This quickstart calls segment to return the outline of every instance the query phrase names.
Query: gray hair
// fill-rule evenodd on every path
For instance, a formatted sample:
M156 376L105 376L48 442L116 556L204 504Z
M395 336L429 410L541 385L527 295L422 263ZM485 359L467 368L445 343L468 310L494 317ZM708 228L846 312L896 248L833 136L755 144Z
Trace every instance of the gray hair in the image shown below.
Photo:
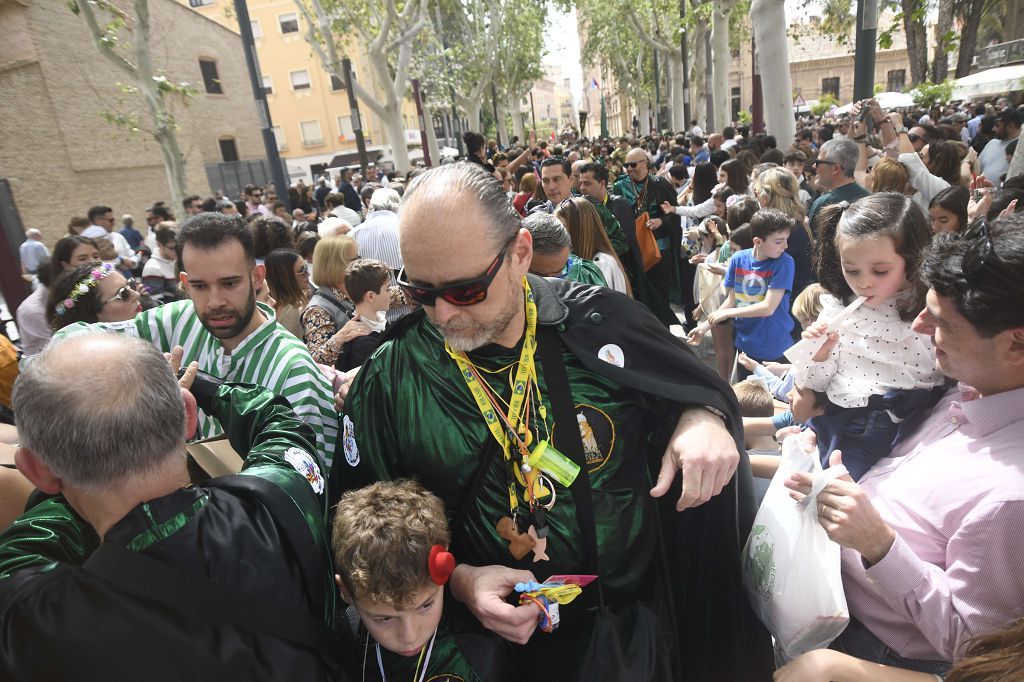
M530 232L533 240L533 252L543 254L556 253L567 247L571 247L571 237L567 230L560 220L553 215L542 211L538 211L528 215L522 222L522 226Z
M846 177L852 178L859 158L859 149L857 143L852 140L842 138L838 139L835 138L824 143L819 152L819 159L822 154L827 154L827 160L834 162L839 165Z
M217 200L215 205L216 211L221 211L225 209L230 209L236 206L235 205L234 202L226 198Z
M519 215L513 207L500 182L480 165L465 160L429 169L414 178L404 193L403 210L415 201L421 193L427 196L452 196L466 194L474 197L485 215L489 218L487 228L495 244L504 244L510 242L521 227Z
M398 192L393 189L387 188L375 189L371 196L368 205L368 211L386 211L397 212L401 202L401 197Z
M172 456L184 457L185 412L181 392L166 360L155 347L139 339L106 332L90 332L54 340L22 370L13 388L13 406L21 444L43 461L55 475L68 482L87 489L98 490L163 466Z

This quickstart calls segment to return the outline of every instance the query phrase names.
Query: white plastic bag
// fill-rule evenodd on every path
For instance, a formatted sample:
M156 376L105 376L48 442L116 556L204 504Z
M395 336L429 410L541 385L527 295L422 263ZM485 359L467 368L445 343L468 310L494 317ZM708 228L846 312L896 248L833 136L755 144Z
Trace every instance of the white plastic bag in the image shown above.
M772 635L783 660L790 660L808 651L828 646L846 627L849 617L841 576L840 547L829 538L818 520L816 497L828 482L847 472L842 465L823 471L817 458L817 448L809 453L803 448L803 434L789 436L783 442L781 461L759 510L743 551L744 584L753 608ZM810 494L800 504L792 499L783 483L795 471L811 472L815 480Z

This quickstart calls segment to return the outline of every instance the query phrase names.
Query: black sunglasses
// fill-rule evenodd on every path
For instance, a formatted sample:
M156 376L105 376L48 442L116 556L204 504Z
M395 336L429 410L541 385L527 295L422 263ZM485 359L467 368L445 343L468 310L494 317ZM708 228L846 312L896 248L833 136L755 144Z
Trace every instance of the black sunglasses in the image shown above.
M427 287L416 285L406 281L404 266L396 278L397 283L410 298L419 303L426 306L434 306L438 297L453 305L460 306L471 306L482 302L486 300L488 289L500 268L509 247L518 235L518 231L505 244L484 273L479 277L458 282L442 287Z
M967 241L973 241L963 256L961 262L962 270L965 276L969 277L979 272L993 254L993 246L988 231L987 221L983 215L970 223L961 238Z
M641 161L642 162L627 162L623 165L627 168L633 168L637 167L640 163L645 163Z
M136 290L130 286L131 282L121 287L115 292L113 297L109 299L106 303L121 302L123 303L132 300L137 294Z
M915 143L921 139L918 135L912 133L908 133L908 138L911 143Z
M822 164L827 165L838 165L837 162L833 162L826 160L815 160L812 164L813 166L822 165Z

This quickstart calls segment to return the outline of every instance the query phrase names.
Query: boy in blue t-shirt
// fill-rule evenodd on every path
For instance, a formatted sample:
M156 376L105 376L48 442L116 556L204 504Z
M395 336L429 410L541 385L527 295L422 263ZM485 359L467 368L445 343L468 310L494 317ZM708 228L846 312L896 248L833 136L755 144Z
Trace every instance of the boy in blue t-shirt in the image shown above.
M690 333L688 341L696 346L711 326L728 319L735 320L735 347L759 362L784 361L782 353L794 343L790 334L793 324L789 311L795 268L794 260L785 252L791 230L796 228L795 220L775 209L762 208L752 217L749 225L754 244L753 248L736 252L730 260L724 283L727 293L724 303L701 324ZM749 373L740 369L743 376Z

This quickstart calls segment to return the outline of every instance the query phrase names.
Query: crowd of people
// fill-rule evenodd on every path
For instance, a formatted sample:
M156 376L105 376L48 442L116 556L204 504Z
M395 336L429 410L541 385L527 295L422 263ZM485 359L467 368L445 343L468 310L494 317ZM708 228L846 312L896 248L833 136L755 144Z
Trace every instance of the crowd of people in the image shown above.
M792 142L740 127L614 139L515 140L504 148L476 133L465 134L466 159L404 174L342 172L290 187L284 202L271 187L246 186L239 198L189 196L180 209L159 202L145 211L145 232L101 203L70 219L66 235L47 247L39 230L28 230L19 257L32 293L16 311L22 361L10 401L14 425L0 433L0 624L0 677L14 679L166 679L663 680L1010 680L1024 676L1024 459L1015 444L1024 437L1024 230L1024 173L1009 173L1024 114L1005 100L916 111L887 111L866 99L846 119L800 119ZM741 552L787 438L795 438L826 467L847 469L815 496L817 518L841 554L850 623L832 646L781 662L744 593ZM188 448L222 438L237 453L236 474L215 475ZM811 493L812 476L798 472L784 480L795 500Z

